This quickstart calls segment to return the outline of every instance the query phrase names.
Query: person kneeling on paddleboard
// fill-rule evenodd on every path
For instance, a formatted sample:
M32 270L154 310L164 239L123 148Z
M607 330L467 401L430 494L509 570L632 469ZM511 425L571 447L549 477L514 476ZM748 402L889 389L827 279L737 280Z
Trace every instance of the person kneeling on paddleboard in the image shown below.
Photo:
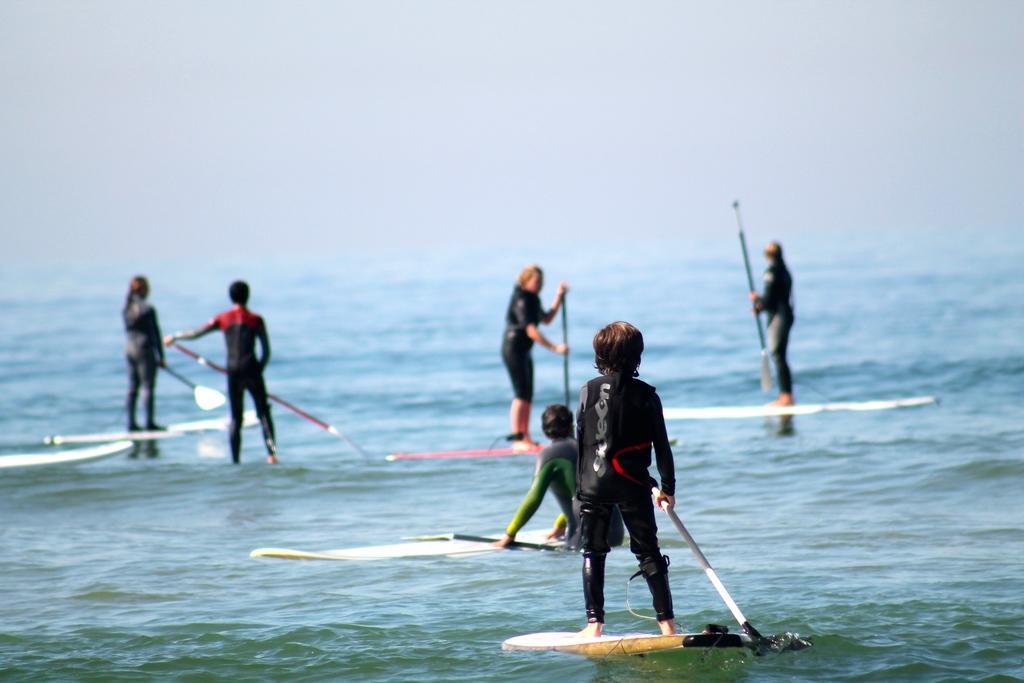
M229 438L233 462L240 463L241 434L243 423L243 400L245 390L251 394L259 421L261 422L269 463L278 464L274 429L263 372L270 359L269 339L263 318L248 310L249 287L245 281L234 281L229 288L229 295L234 307L217 315L200 328L187 332L179 332L165 337L164 342L168 346L181 339L195 339L218 329L224 332L227 349L227 379L231 419L229 430ZM263 353L256 357L255 346L258 339Z
M676 633L671 594L667 575L668 558L662 555L658 544L654 505L668 509L674 508L675 480L673 456L667 435L661 401L653 387L637 379L644 344L641 332L628 322L613 322L602 329L594 336L595 366L602 374L588 382L581 390L577 421L579 452L577 475L577 496L581 505L581 526L583 554L583 586L588 626L580 632L580 636L601 636L604 620L604 584L606 556L610 549L606 539L613 506L618 506L630 537L630 547L648 584L661 633L666 636ZM653 448L661 481L660 486L648 473Z
M553 442L537 454L533 481L529 491L521 503L513 519L509 524L502 539L493 544L498 547L507 547L513 543L517 534L532 517L541 504L546 491L550 488L563 512L557 517L547 540L564 538L566 550L578 550L581 542L579 521L580 506L574 498L578 452L578 443L572 436L573 416L566 406L554 404L547 407L542 415L542 431ZM615 509L610 526L608 544L615 546L622 544L624 533L621 516Z

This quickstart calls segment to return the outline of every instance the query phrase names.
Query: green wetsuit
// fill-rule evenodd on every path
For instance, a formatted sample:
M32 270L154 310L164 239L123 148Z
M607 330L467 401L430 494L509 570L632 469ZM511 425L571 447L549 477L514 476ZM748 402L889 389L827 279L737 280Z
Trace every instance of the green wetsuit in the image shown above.
M578 520L573 512L573 495L576 485L576 461L578 450L576 440L569 438L556 440L541 451L537 458L537 464L531 488L521 503L513 519L506 529L506 533L513 537L528 522L540 506L546 491L550 488L554 494L563 512L555 522L563 520L566 526L566 539L572 538L576 530Z

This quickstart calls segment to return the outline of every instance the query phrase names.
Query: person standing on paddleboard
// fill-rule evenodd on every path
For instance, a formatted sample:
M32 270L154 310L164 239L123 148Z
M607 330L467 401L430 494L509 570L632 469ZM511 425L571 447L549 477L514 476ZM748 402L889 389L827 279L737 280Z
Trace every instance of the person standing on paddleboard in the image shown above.
M136 420L136 406L141 391L146 414L145 430L160 430L165 429L155 422L155 386L158 367L164 366L165 360L156 310L148 303L149 285L146 277L138 275L131 279L122 313L126 332L125 351L129 378L126 406L129 431L142 431Z
M580 509L578 502L574 499L578 453L578 443L573 437L573 416L567 407L559 404L548 405L542 416L542 427L545 434L553 442L537 454L533 481L529 491L508 526L502 539L493 544L498 547L507 547L513 543L517 534L532 517L539 507L546 492L550 488L563 512L557 517L547 540L564 538L566 550L578 550L581 542L579 521ZM622 544L624 534L621 516L615 511L610 527L608 543L615 546Z
M581 505L581 527L583 543L583 586L588 626L579 633L583 636L601 636L604 620L604 585L606 556L610 549L606 539L613 506L618 506L630 537L630 547L648 584L661 633L668 636L676 632L668 572L669 560L660 551L654 514L654 505L667 509L674 507L675 481L673 456L667 435L661 402L654 387L636 379L644 346L641 332L628 322L613 322L602 329L594 336L595 365L602 375L589 381L581 390L577 419L579 454L577 474L577 496ZM648 473L653 449L661 481L659 485Z
M229 438L233 462L240 463L241 434L243 423L243 404L244 392L248 391L253 398L257 415L260 421L267 450L269 463L277 464L275 433L263 373L270 359L270 343L263 318L248 309L249 287L244 281L234 281L229 288L229 297L234 304L232 308L217 315L200 328L187 332L178 332L165 338L165 343L168 347L178 340L196 339L215 330L223 330L227 349L227 380L231 420L229 427ZM254 348L258 340L261 347L261 353L258 358Z
M539 330L539 324L550 324L558 313L567 289L566 283L561 281L550 311L544 312L538 295L543 286L543 272L539 266L531 264L526 266L518 276L506 313L506 328L503 339L502 356L513 386L514 396L510 411L510 419L514 449L527 451L539 447L529 436L530 413L533 395L533 377L534 373L531 351L534 342L558 354L568 354L568 347L562 343L552 343Z
M767 339L769 351L775 363L780 394L771 405L786 406L794 404L791 374L787 359L789 332L795 320L794 309L792 302L792 278L784 261L781 244L773 241L766 245L764 254L769 264L764 274L764 292L760 295L752 291L750 295L755 314L765 311L767 315Z

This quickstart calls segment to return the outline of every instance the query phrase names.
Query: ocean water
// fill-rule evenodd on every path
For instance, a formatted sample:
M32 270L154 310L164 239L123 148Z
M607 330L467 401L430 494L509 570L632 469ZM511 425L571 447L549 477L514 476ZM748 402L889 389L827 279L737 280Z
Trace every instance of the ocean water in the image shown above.
M387 452L485 447L506 432L510 390L498 353L505 307L514 277L524 262L539 261L547 270L546 304L560 278L571 284L568 306L572 391L592 375L589 339L604 322L626 318L643 329L647 346L641 371L669 406L754 405L770 399L759 390L756 333L746 308L744 276L733 235L667 244L601 247L283 256L248 264L214 261L15 265L0 271L0 454L44 452L43 435L120 429L125 384L119 311L129 276L146 272L164 331L195 327L226 306L226 285L241 276L253 285L252 307L267 319L274 355L267 377L270 390L338 427L370 455L364 458L335 437L275 406L282 465L266 466L257 430L245 432L241 467L231 466L223 433L163 440L154 449L72 467L0 470L0 678L14 680L207 680L562 681L1024 680L1024 499L1020 494L1024 473L1024 239L979 231L953 236L879 234L782 236L796 284L797 316L790 351L798 401L810 402L938 395L940 405L916 409L797 417L786 430L775 419L671 423L679 482L678 511L743 612L762 633L795 632L814 641L812 649L757 657L734 653L680 653L594 660L553 653L503 653L501 640L525 632L579 629L583 621L579 555L519 552L365 563L256 560L248 552L262 546L323 549L396 542L403 536L442 532L495 533L506 525L531 480L531 457L387 463ZM691 631L711 622L737 626L667 519L662 528L679 622ZM618 548L608 560L607 632L652 631L655 625L626 611L626 580L635 567L627 548ZM533 431L539 436L539 408L563 398L561 358L535 348L537 384ZM187 388L163 374L158 384L158 419L166 423L203 418ZM222 388L220 376L169 350L171 366L204 385ZM214 334L191 345L214 360L223 358L223 340ZM635 581L627 599L635 611L650 613L646 588ZM547 500L528 528L549 526L558 509ZM544 332L560 340L557 322Z

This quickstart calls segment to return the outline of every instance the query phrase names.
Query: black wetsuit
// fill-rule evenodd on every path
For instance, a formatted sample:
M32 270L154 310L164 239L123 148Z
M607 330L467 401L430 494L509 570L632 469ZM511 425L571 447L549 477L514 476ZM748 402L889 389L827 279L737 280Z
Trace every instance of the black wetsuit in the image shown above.
M126 332L125 350L129 379L126 405L129 431L138 430L139 426L136 421L136 407L141 387L142 396L146 414L146 429L157 428L154 417L155 399L155 385L158 366L164 361L164 354L156 311L143 297L133 293L127 300L123 310L123 316Z
M582 388L577 416L577 431L580 450L577 474L577 497L581 504L584 560L583 582L588 622L604 622L604 583L605 561L609 546L605 540L613 505L618 505L630 537L631 551L635 554L649 586L658 620L663 621L674 617L667 575L668 563L659 550L651 491L658 483L648 474L653 447L661 480L659 488L667 495L675 494L674 462L666 431L661 402L653 387L624 373L616 373L595 378Z
M780 393L792 394L792 379L787 359L788 337L795 318L792 302L792 278L782 258L772 259L764 274L764 291L760 298L762 310L767 313L768 347L776 366Z
M530 325L539 326L544 314L539 297L536 293L530 292L516 285L512 294L506 315L506 328L503 339L502 350L502 357L509 374L515 394L515 398L532 402L533 394L533 364L530 352L534 342L526 333L526 328Z
M270 346L265 324L262 318L241 306L236 306L217 315L201 328L193 332L178 334L178 338L196 338L216 329L223 331L227 350L227 380L231 419L229 434L233 462L240 463L241 432L243 424L243 395L248 390L254 401L256 412L261 424L268 454L276 455L276 445L274 429L263 372L270 358ZM263 354L259 359L256 355L255 346L257 339L261 343Z

